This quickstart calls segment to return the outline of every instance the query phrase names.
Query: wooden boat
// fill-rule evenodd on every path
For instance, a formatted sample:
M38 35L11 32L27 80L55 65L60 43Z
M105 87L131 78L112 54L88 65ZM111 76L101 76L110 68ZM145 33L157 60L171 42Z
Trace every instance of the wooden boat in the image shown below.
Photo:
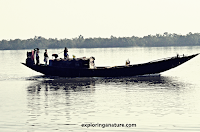
M114 77L133 76L151 74L155 74L163 72L178 66L193 58L199 54L195 54L187 56L180 56L178 55L174 57L166 58L148 62L146 63L130 65L119 66L109 67L95 67L94 64L94 57L86 58L58 59L56 58L52 60L49 60L49 65L39 64L41 65L35 65L34 61L33 52L27 52L27 56L26 63L21 63L24 65L34 70L43 74L52 76L69 77Z

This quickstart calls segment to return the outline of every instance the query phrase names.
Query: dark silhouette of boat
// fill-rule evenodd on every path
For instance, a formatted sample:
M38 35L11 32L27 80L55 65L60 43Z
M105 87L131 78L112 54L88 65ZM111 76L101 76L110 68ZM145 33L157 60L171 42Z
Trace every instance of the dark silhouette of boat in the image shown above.
M123 66L103 67L95 67L94 64L94 57L86 58L58 59L56 58L52 60L49 60L49 65L39 64L41 65L35 65L34 60L34 53L32 52L27 52L27 56L26 63L21 63L24 65L34 70L43 74L52 76L69 77L114 77L133 76L151 74L155 74L163 72L178 66L193 58L199 54L188 55L190 56L183 56L185 55L180 56L178 55L174 57L166 58L148 62L146 63L130 65L128 64Z

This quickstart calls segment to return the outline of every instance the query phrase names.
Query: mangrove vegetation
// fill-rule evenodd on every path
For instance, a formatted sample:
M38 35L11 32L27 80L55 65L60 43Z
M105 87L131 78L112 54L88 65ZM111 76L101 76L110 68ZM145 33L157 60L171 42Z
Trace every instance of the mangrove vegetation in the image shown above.
M148 35L149 36L139 37L134 36L130 37L116 37L112 36L109 38L100 38L102 37L96 38L85 38L81 35L75 38L71 39L64 39L50 38L46 39L46 38L40 36L36 36L33 38L28 39L24 40L19 39L9 40L1 40L0 43L0 50L6 50L27 49L33 49L37 47L43 49L48 48L46 49L59 48L67 47L70 48L97 48L118 47L154 47L175 46L200 46L200 33L191 33L191 32L185 35L181 35L173 33L173 34L166 32L164 34Z

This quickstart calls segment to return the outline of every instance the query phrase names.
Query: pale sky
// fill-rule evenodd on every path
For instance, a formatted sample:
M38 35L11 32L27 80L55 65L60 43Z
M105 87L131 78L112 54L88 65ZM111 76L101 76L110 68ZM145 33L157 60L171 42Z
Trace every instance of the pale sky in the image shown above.
M165 32L171 33L175 33L184 35L190 32L195 33L200 33L200 0L0 0L0 40L5 39L25 39L34 38L34 36L41 36L47 38L55 38L62 39L67 38L69 39L77 37L81 34L84 38L95 37L110 38L111 35L118 37L127 37L136 36L141 37L149 35L162 34Z

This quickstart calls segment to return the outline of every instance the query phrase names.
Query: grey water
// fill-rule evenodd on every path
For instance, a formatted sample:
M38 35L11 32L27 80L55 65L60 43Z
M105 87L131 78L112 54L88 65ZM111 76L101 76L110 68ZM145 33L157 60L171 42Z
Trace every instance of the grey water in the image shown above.
M161 131L187 131L200 131L200 55L187 62L171 70L164 72L159 75L134 77L102 78L62 78L45 76L22 65L20 62L25 62L26 56L26 52L31 50L2 50L0 60L0 131L9 132L15 131L20 132L64 132L69 131L74 132L81 131L79 132L106 131L134 131L138 132L145 131L150 131L154 132ZM129 59L131 64L137 64L163 58L176 56L177 54L182 55L188 55L200 53L200 47L151 47L115 48L75 49L68 49L71 58L73 54L77 57L88 57L95 56L95 66L108 66L125 65L125 61ZM62 52L65 49L48 49L50 59L52 58L51 54ZM40 62L43 63L43 56L44 50L40 48ZM63 52L58 56L63 58ZM116 124L122 124L125 126L116 126Z

